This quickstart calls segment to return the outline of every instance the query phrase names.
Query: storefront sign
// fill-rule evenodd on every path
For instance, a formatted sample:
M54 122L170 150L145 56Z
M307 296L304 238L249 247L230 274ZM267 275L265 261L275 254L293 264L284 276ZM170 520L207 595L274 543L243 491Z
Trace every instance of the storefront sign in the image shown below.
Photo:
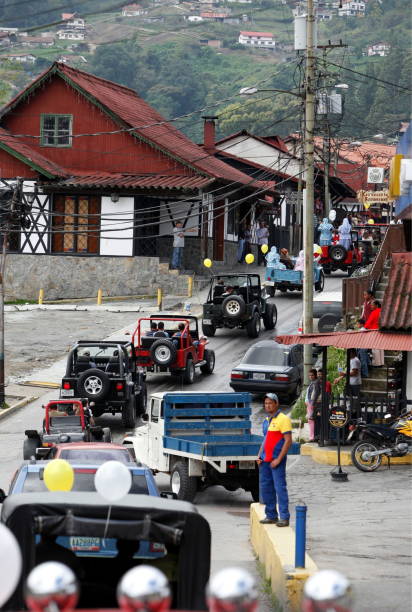
M375 191L367 191L361 190L357 192L357 197L358 201L364 204L366 203L371 204L378 204L387 203L394 200L389 194L389 190Z
M383 183L384 181L384 173L385 169L381 167L368 167L367 174L367 182L370 183Z
M345 426L348 420L348 416L346 412L346 411L336 408L338 409L332 409L329 416L329 422L332 426L337 428L341 428Z

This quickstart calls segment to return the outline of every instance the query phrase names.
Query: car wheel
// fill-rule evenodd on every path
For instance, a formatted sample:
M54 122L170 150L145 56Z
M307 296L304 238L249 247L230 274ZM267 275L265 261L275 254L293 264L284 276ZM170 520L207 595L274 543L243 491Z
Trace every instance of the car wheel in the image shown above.
M140 391L136 397L136 402L137 414L140 416L144 414L145 414L147 405L147 387L145 383L143 383L141 387Z
M315 290L319 292L322 292L324 288L325 279L323 271L320 271L319 281L316 283L315 284Z
M334 331L337 324L342 319L338 316L333 314L326 313L319 319L318 324L318 329L319 333L329 333Z
M124 427L128 429L132 428L134 429L136 425L136 408L135 397L133 394L125 406L123 406L122 413L122 422Z
M250 321L247 323L246 327L247 335L251 338L255 338L259 336L260 332L260 317L258 313L255 313Z
M214 325L212 325L204 324L202 321L202 326L203 334L207 336L208 337L212 337L215 335L216 329Z
M23 443L23 456L24 460L29 460L33 458L36 459L36 454L37 448L41 447L41 442L40 438L29 438L27 436Z
M343 263L347 256L347 252L346 248L342 245L337 244L332 246L331 246L329 250L329 256L331 260L337 264L339 264Z
M193 362L191 358L187 359L186 367L183 376L183 382L186 384L193 384L195 376L195 368Z
M86 397L89 399L94 401L103 399L108 394L110 387L110 380L107 374L98 369L92 368L82 373L79 377L77 385L78 391L78 397Z
M214 370L215 362L215 355L214 351L209 349L205 349L204 354L204 359L206 362L204 365L200 366L200 369L203 374L212 374Z
M223 300L222 306L222 310L225 317L232 318L239 318L244 314L246 309L246 305L242 297L237 295L230 295Z
M276 321L277 317L277 311L275 305L271 304L266 304L265 312L263 316L263 320L264 326L266 330L270 330L274 328L275 326Z
M172 364L176 359L177 353L177 349L175 345L172 341L166 340L157 340L152 344L150 351L153 362L158 365L166 367Z
M189 477L188 464L186 461L178 461L173 467L170 474L170 489L176 494L178 499L181 500L192 502L196 495L198 487L197 477Z

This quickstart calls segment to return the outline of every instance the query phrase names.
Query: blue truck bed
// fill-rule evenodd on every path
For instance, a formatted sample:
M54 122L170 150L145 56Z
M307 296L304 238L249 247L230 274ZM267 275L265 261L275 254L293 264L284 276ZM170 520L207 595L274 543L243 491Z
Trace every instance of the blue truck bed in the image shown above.
M163 398L164 433L163 442L163 448L198 455L202 457L257 457L263 437L251 433L251 395L247 393L166 393Z

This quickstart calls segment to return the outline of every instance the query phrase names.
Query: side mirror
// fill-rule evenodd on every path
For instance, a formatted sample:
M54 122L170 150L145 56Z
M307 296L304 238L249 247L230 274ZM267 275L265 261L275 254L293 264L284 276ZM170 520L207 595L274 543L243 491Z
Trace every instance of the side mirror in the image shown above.
M6 498L7 496L4 490L2 489L0 489L0 504L2 504Z
M145 422L149 421L149 415L146 413L144 413L141 417L142 421L146 421Z

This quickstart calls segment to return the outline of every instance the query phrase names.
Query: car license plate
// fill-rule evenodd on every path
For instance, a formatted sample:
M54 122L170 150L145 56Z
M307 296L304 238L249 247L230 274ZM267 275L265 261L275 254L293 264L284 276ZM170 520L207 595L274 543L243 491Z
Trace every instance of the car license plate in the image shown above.
M74 395L74 389L61 389L61 396L64 397L73 397Z
M253 461L239 461L239 469L252 469L252 471L255 467L255 462Z
M211 325L212 323L211 319L203 319L203 323L207 325Z
M70 547L72 551L91 551L96 552L100 551L101 543L100 538L84 537L70 537Z
M253 379L256 380L265 380L266 375L264 374L266 373L254 373L253 375Z

